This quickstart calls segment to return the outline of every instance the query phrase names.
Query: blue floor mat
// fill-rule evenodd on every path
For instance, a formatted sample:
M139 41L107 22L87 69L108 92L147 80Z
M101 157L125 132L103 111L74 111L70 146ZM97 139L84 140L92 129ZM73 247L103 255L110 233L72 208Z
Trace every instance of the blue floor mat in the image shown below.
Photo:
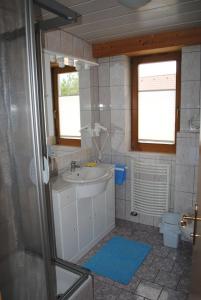
M132 277L140 266L146 257L149 253L152 247L150 245L139 242L133 241L120 236L115 236L110 240L93 256L89 260L82 265L89 269L93 272L99 275L106 277L123 284L127 285L131 281Z

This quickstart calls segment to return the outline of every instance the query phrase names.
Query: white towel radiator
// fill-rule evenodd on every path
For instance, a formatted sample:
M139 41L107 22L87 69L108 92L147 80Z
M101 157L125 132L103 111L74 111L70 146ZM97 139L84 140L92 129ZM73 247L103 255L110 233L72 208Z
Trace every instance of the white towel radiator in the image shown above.
M170 192L170 165L164 164L144 162L137 160L132 160L131 163L131 214L139 213L147 215L156 216L161 216L164 212L168 211L169 200Z

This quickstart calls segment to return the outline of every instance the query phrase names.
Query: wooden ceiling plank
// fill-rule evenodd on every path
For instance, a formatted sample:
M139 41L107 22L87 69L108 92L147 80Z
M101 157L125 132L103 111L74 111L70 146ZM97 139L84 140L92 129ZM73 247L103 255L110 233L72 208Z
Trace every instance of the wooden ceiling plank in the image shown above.
M154 50L159 49L163 49L167 48L169 49L177 47L179 48L185 46L190 45L201 44L201 27L194 28L189 29L158 33L135 37L123 39L116 40L103 43L92 44L93 52L93 56L96 58L126 54L127 55L133 55L137 52Z
M141 7L145 9L138 10L134 10L130 9L125 6L121 5L118 6L105 9L99 10L93 13L82 14L82 24L79 25L79 27L89 25L91 26L94 23L100 22L104 22L108 20L112 20L115 18L119 18L127 16L133 15L137 17L138 15L141 16L150 12L168 9L171 7L175 7L176 10L177 8L178 13L180 12L180 8L184 5L188 5L189 7L189 11L191 11L191 7L190 6L197 2L201 2L198 0L185 0L181 3L175 2L175 0L170 0L172 1L168 1L165 3L159 3L157 7L151 8L147 8L147 6L143 7Z
M179 14L180 18L185 14L198 14L201 9L201 1L197 1L191 4L185 3L179 6L176 5L164 7L148 11L142 12L136 12L122 16L118 17L114 17L110 19L106 20L104 19L100 21L97 20L95 23L89 24L85 24L84 22L77 26L73 26L72 28L67 27L71 33L87 36L88 32L90 34L93 32L99 36L99 32L105 33L105 29L108 33L121 26L125 27L125 26L129 25L135 28L140 24L144 25L148 22L153 22L153 20L157 21L157 19L161 19L161 21L164 19L173 18L176 16L177 20ZM199 15L201 20L201 12Z
M102 30L84 34L81 35L83 39L85 39L88 41L92 41L92 43L99 43L99 39L103 41L115 40L119 38L125 38L129 36L137 36L150 33L157 32L176 30L180 27L181 28L200 27L196 23L201 21L201 11L197 11L197 12L181 14L178 17L178 15L154 19L149 21L143 22L139 22L135 24L126 24L124 25L120 24L119 26L112 29L108 28L107 30ZM97 41L93 41L96 39Z

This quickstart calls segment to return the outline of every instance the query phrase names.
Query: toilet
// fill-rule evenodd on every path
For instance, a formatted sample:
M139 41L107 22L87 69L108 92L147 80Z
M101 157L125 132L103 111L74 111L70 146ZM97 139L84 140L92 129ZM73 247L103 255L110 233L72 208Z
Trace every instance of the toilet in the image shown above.
M164 234L163 235L163 240L164 246L175 248L177 248L179 244L181 234L180 225L180 221L181 217L180 214L176 213L168 213L170 212L163 214L160 226L160 233Z

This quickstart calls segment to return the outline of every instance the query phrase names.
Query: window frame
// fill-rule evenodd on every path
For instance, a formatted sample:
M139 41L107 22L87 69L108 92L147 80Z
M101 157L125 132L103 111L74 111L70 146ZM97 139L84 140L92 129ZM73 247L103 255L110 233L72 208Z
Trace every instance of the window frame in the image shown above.
M53 113L54 123L54 127L56 142L57 145L63 145L68 146L81 147L81 138L79 139L61 138L60 136L60 132L59 105L58 86L58 75L64 73L77 72L76 68L72 66L66 66L63 68L61 68L57 65L52 64L54 65L51 65L52 87L53 103Z
M134 151L155 152L160 153L176 153L176 135L180 128L180 109L181 87L181 51L176 51L178 52L173 52L156 54L148 55L144 56L132 57L131 62L131 150ZM150 63L166 61L170 61L172 60L176 60L177 67L176 72L176 96L175 119L175 144L171 144L139 143L138 140L138 65L144 63Z

